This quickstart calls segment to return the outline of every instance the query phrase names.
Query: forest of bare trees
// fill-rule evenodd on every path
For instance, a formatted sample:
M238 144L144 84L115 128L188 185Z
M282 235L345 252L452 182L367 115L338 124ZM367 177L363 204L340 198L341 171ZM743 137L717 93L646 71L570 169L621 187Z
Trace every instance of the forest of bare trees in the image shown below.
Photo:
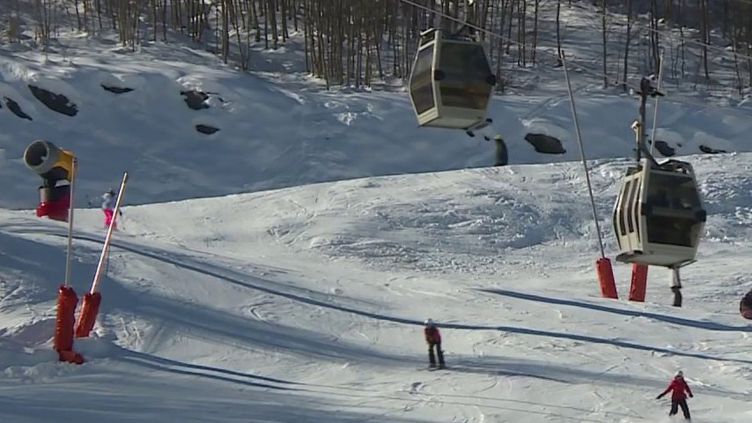
M260 49L276 49L293 37L304 46L307 70L331 85L369 86L378 81L408 77L419 33L430 26L455 31L463 24L484 42L500 82L499 90L515 85L519 72L561 65L560 56L584 33L599 34L601 49L575 59L580 71L607 86L627 86L627 81L636 75L655 73L662 57L664 74L667 80L711 86L719 81L735 80L735 90L741 93L752 86L752 0L352 0L0 0L0 43L29 43L43 50L64 29L90 34L115 33L123 46L133 48L147 41L169 43L186 38L213 51L226 63L231 62L249 70L252 51ZM587 17L572 21L571 16Z

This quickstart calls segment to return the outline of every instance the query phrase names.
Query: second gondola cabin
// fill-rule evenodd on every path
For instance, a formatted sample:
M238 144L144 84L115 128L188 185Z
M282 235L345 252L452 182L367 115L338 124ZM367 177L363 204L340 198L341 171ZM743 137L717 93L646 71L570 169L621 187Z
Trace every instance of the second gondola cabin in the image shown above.
M492 72L482 44L472 38L450 35L441 30L430 29L422 33L409 81L410 98L420 126L466 129L471 128L485 121L491 95L497 79Z
M658 165L644 158L639 165L628 169L614 208L613 223L620 251L617 261L675 268L694 262L706 218L706 212L703 208L693 169L689 163L676 160L671 160Z

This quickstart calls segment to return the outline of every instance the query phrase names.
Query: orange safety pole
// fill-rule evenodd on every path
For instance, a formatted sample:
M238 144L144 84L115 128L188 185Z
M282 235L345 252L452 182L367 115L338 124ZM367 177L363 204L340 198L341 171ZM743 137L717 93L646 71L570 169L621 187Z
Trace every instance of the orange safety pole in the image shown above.
M109 247L114 229L127 182L129 173L125 172L120 186L112 220L110 222L96 271L94 277L91 290L84 297L78 323L75 329L75 333L76 337L88 337L94 326L101 302L101 295L99 291L99 286L103 272L104 264L109 253Z
M631 286L630 284L629 300L632 301L644 302L646 295L646 289L648 270L648 265L633 263L632 267Z
M55 331L53 341L54 349L59 352L72 350L73 346L73 341L75 318L75 310L78 302L78 298L74 290L70 287L65 285L61 285L58 292Z
M616 289L615 282L611 261L606 257L602 257L596 261L596 269L602 297L613 299L618 299L618 294Z
M99 292L93 293L90 292L85 294L83 300L78 322L75 329L75 336L78 338L84 338L89 336L92 329L93 329L100 306L101 302L101 295Z

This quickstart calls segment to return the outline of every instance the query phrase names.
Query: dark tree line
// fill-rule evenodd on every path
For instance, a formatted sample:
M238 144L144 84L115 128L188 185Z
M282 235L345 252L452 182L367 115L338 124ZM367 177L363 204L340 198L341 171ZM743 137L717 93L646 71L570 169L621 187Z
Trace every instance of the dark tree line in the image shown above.
M752 86L752 0L512 0L109 0L0 0L1 42L18 42L24 30L33 30L35 41L45 47L62 27L92 34L115 30L122 45L133 48L144 41L169 43L177 37L185 37L212 49L226 62L231 61L248 70L251 48L275 49L287 42L292 33L304 42L306 63L309 72L331 84L361 87L392 78L404 79L408 76L420 32L432 26L456 32L465 22L484 43L503 90L528 70L546 66L561 66L561 52L580 48L574 44L589 33L600 32L601 53L574 58L584 73L605 86L620 85L626 89L628 78L657 71L662 57L665 79L683 82L712 84L731 72L739 92Z
M442 14L471 25L484 42L503 89L522 69L543 66L559 66L562 52L582 38L581 31L601 31L601 56L581 60L582 66L592 78L601 80L604 86L621 85L626 89L630 77L658 72L661 59L665 78L673 81L711 84L733 70L738 91L752 87L752 0L593 0L587 1L559 0L543 3L539 0L409 0L306 0L304 4L307 56L311 72L333 84L370 84L373 76L404 78L408 76L419 33L428 26L456 30L460 24ZM586 16L577 23L568 22L574 12Z

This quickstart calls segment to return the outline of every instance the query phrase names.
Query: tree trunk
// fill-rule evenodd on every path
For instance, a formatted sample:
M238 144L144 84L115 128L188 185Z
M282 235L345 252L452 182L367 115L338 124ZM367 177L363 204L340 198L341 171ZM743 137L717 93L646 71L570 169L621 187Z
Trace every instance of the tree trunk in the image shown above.
M603 55L602 59L603 63L603 87L605 90L608 86L608 79L607 56L607 0L602 0L601 10L602 32L602 49Z
M632 0L627 0L626 9L627 17L626 36L624 57L623 70L623 82L622 86L625 93L628 89L628 79L629 57L630 48L631 40L632 18L633 6Z

